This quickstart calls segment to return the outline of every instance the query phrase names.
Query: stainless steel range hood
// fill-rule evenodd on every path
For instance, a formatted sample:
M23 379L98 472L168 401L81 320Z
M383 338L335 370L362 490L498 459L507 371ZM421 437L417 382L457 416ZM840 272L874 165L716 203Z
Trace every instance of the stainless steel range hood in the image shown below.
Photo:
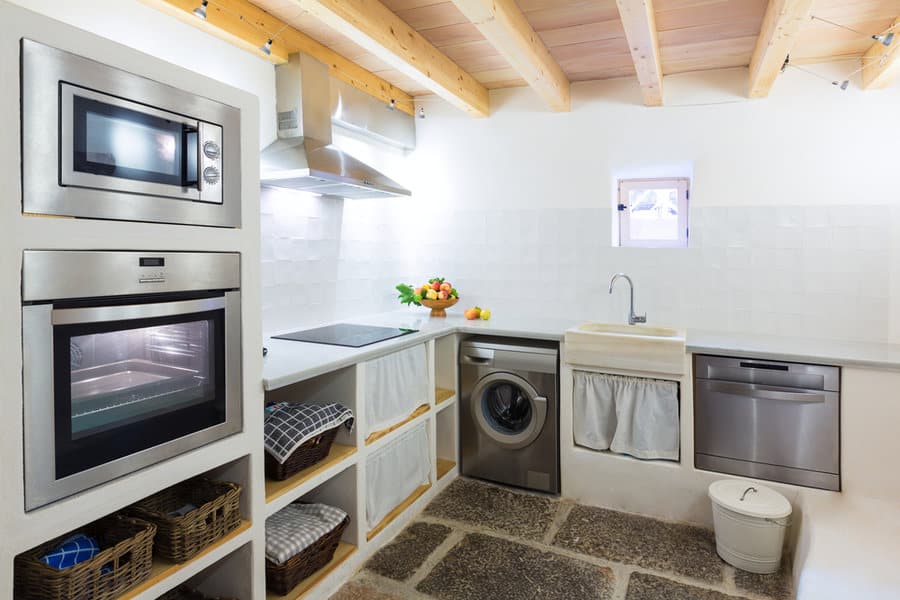
M262 150L260 181L264 185L352 199L383 198L401 196L411 196L411 192L381 173L332 145L332 103L331 82L326 65L306 54L292 54L288 63L276 67L276 106L278 114L278 140ZM350 123L348 128L358 132L366 128ZM414 130L413 117L402 115L409 118L408 129ZM337 102L339 108L341 99L338 93ZM387 111L383 104L378 110Z

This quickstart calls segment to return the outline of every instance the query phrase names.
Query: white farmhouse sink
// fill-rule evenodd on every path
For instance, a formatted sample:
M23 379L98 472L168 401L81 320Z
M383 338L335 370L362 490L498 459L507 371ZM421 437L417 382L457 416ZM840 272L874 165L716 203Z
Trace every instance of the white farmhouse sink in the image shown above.
M565 361L572 365L599 368L606 368L639 372L682 375L685 367L685 336L683 331L670 328L645 325L632 325L592 322L579 325L565 332Z

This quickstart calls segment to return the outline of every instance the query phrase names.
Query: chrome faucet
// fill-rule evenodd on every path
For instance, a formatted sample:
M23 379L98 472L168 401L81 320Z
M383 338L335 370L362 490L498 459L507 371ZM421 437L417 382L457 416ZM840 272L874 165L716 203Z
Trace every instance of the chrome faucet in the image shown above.
M611 279L609 285L609 293L612 294L614 285L619 278L623 278L628 282L630 291L630 308L628 320L628 325L633 325L639 323L646 323L647 317L646 313L640 316L635 314L634 305L634 286L630 277L624 273L616 273Z

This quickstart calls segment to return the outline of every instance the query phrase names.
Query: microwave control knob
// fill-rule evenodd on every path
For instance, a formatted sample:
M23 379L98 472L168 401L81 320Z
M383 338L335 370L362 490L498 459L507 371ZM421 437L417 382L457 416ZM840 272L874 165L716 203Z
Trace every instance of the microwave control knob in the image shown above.
M213 166L208 166L203 171L203 178L206 183L210 185L214 185L218 183L220 179L220 173L218 169Z
M209 159L216 160L220 157L220 149L219 145L212 141L206 141L203 145L203 152Z

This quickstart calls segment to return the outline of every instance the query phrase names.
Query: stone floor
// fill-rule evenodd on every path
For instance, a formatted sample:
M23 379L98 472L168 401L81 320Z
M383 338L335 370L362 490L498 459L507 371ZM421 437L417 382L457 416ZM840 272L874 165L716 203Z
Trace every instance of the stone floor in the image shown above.
M731 568L717 556L711 530L592 507L461 478L437 496L414 522L371 558L353 580L336 593L331 600L405 600L409 599L478 600L785 600L793 598L788 567L774 575L754 575Z

